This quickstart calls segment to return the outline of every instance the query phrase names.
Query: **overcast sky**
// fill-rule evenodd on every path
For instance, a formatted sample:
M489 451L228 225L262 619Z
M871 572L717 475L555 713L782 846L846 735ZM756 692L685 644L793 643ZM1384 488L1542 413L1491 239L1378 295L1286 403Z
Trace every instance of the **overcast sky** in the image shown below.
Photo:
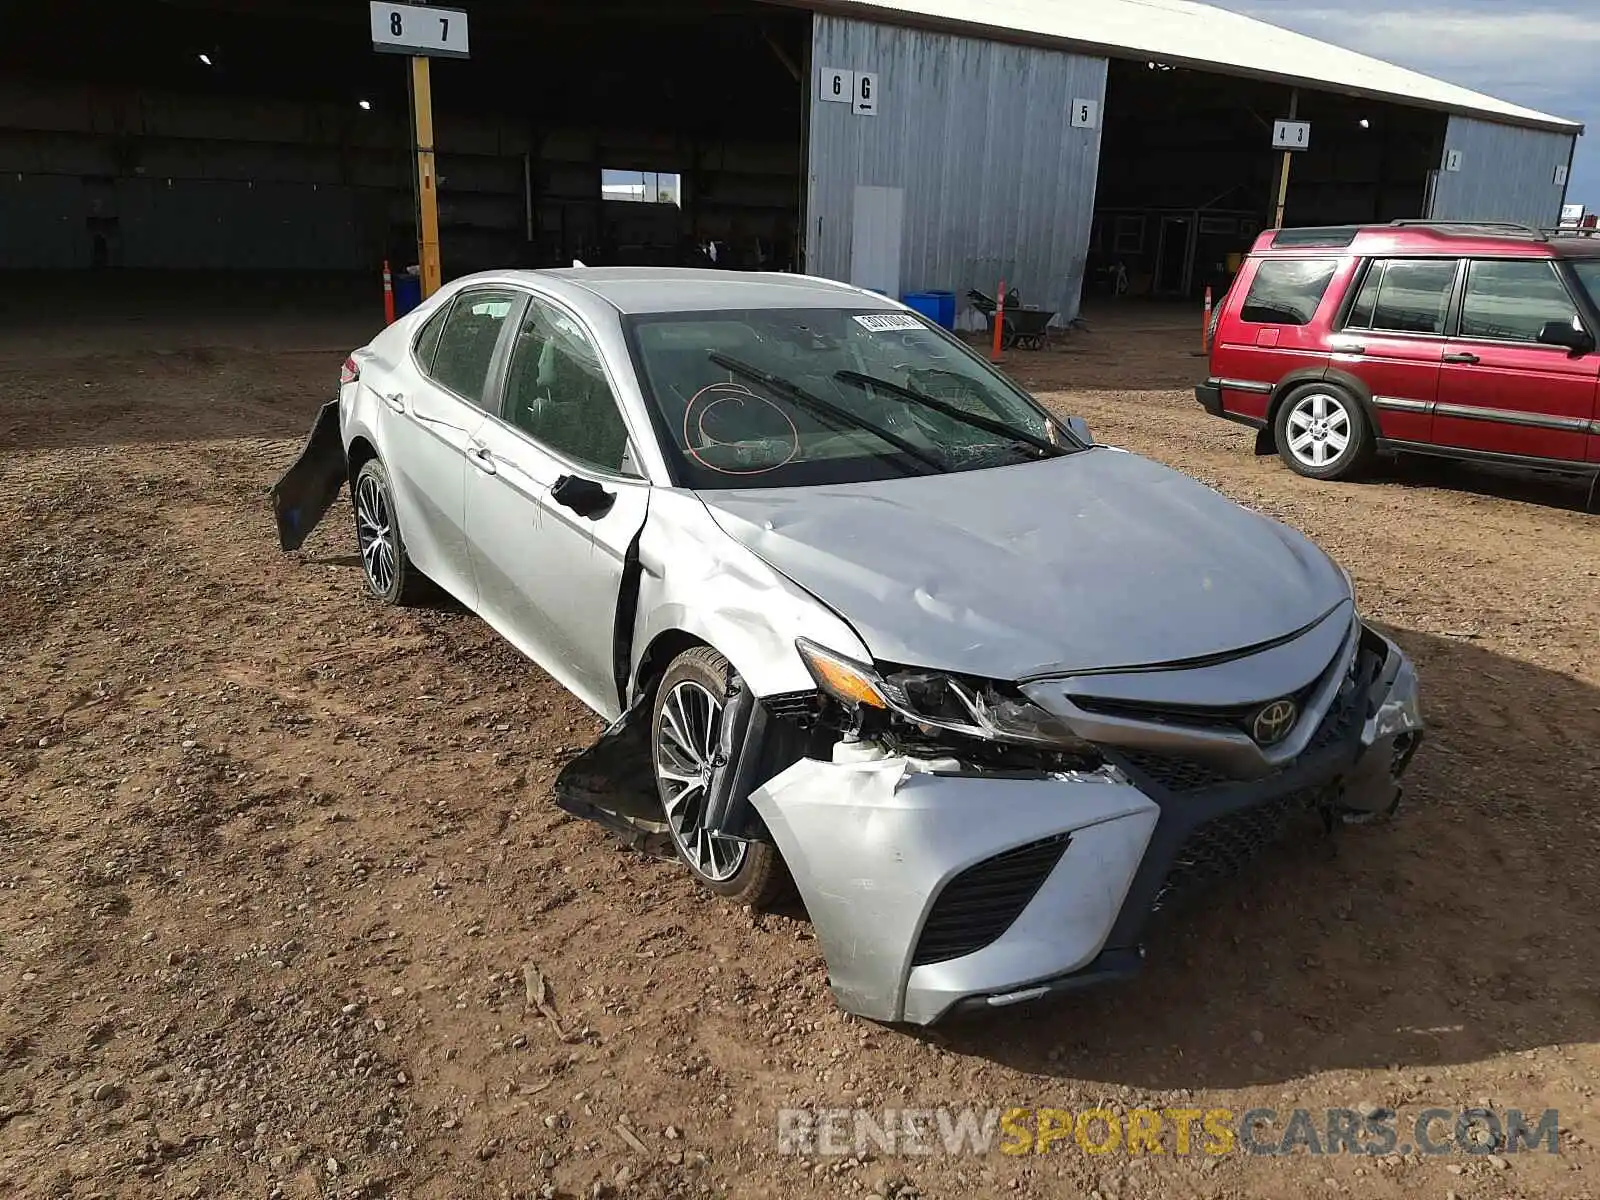
M1593 0L1213 0L1216 4L1538 110L1583 122L1589 130L1579 143L1567 199L1600 209L1600 13Z

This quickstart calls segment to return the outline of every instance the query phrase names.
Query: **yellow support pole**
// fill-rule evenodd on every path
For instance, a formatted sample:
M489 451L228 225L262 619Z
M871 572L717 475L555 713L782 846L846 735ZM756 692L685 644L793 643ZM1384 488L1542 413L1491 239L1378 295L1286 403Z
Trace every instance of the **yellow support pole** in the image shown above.
M419 222L419 257L421 294L424 299L435 293L443 283L440 255L436 173L429 59L414 56L411 61Z
M1273 229L1283 229L1293 151L1283 150L1276 192L1275 214ZM1288 120L1295 120L1297 116L1298 102L1298 89L1293 89L1291 95Z

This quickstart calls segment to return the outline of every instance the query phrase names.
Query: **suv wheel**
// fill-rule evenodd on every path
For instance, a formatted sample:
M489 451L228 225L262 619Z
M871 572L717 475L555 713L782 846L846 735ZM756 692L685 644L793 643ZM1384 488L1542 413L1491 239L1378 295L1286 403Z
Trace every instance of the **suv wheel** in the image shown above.
M1344 390L1321 383L1305 385L1292 391L1280 405L1274 423L1275 443L1286 465L1301 475L1324 480L1348 479L1366 467L1374 451L1373 436L1361 406Z

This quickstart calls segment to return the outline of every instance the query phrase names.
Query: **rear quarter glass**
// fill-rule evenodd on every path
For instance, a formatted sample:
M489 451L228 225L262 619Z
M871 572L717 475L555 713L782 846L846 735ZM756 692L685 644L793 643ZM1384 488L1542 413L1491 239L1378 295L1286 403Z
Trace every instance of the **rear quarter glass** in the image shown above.
M1212 375L1220 380L1224 412L1261 421L1268 419L1273 392L1285 377L1322 369L1330 360L1327 328L1357 267L1355 258L1323 252L1292 255L1266 255L1249 258L1231 290L1212 356Z

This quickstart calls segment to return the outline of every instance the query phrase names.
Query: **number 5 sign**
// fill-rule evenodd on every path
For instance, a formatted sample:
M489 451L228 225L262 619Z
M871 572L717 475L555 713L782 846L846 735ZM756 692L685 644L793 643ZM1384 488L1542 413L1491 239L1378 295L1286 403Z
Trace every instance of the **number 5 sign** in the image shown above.
M385 3L374 0L370 3L371 40L375 51L423 57L469 58L467 13L460 9L428 5Z

